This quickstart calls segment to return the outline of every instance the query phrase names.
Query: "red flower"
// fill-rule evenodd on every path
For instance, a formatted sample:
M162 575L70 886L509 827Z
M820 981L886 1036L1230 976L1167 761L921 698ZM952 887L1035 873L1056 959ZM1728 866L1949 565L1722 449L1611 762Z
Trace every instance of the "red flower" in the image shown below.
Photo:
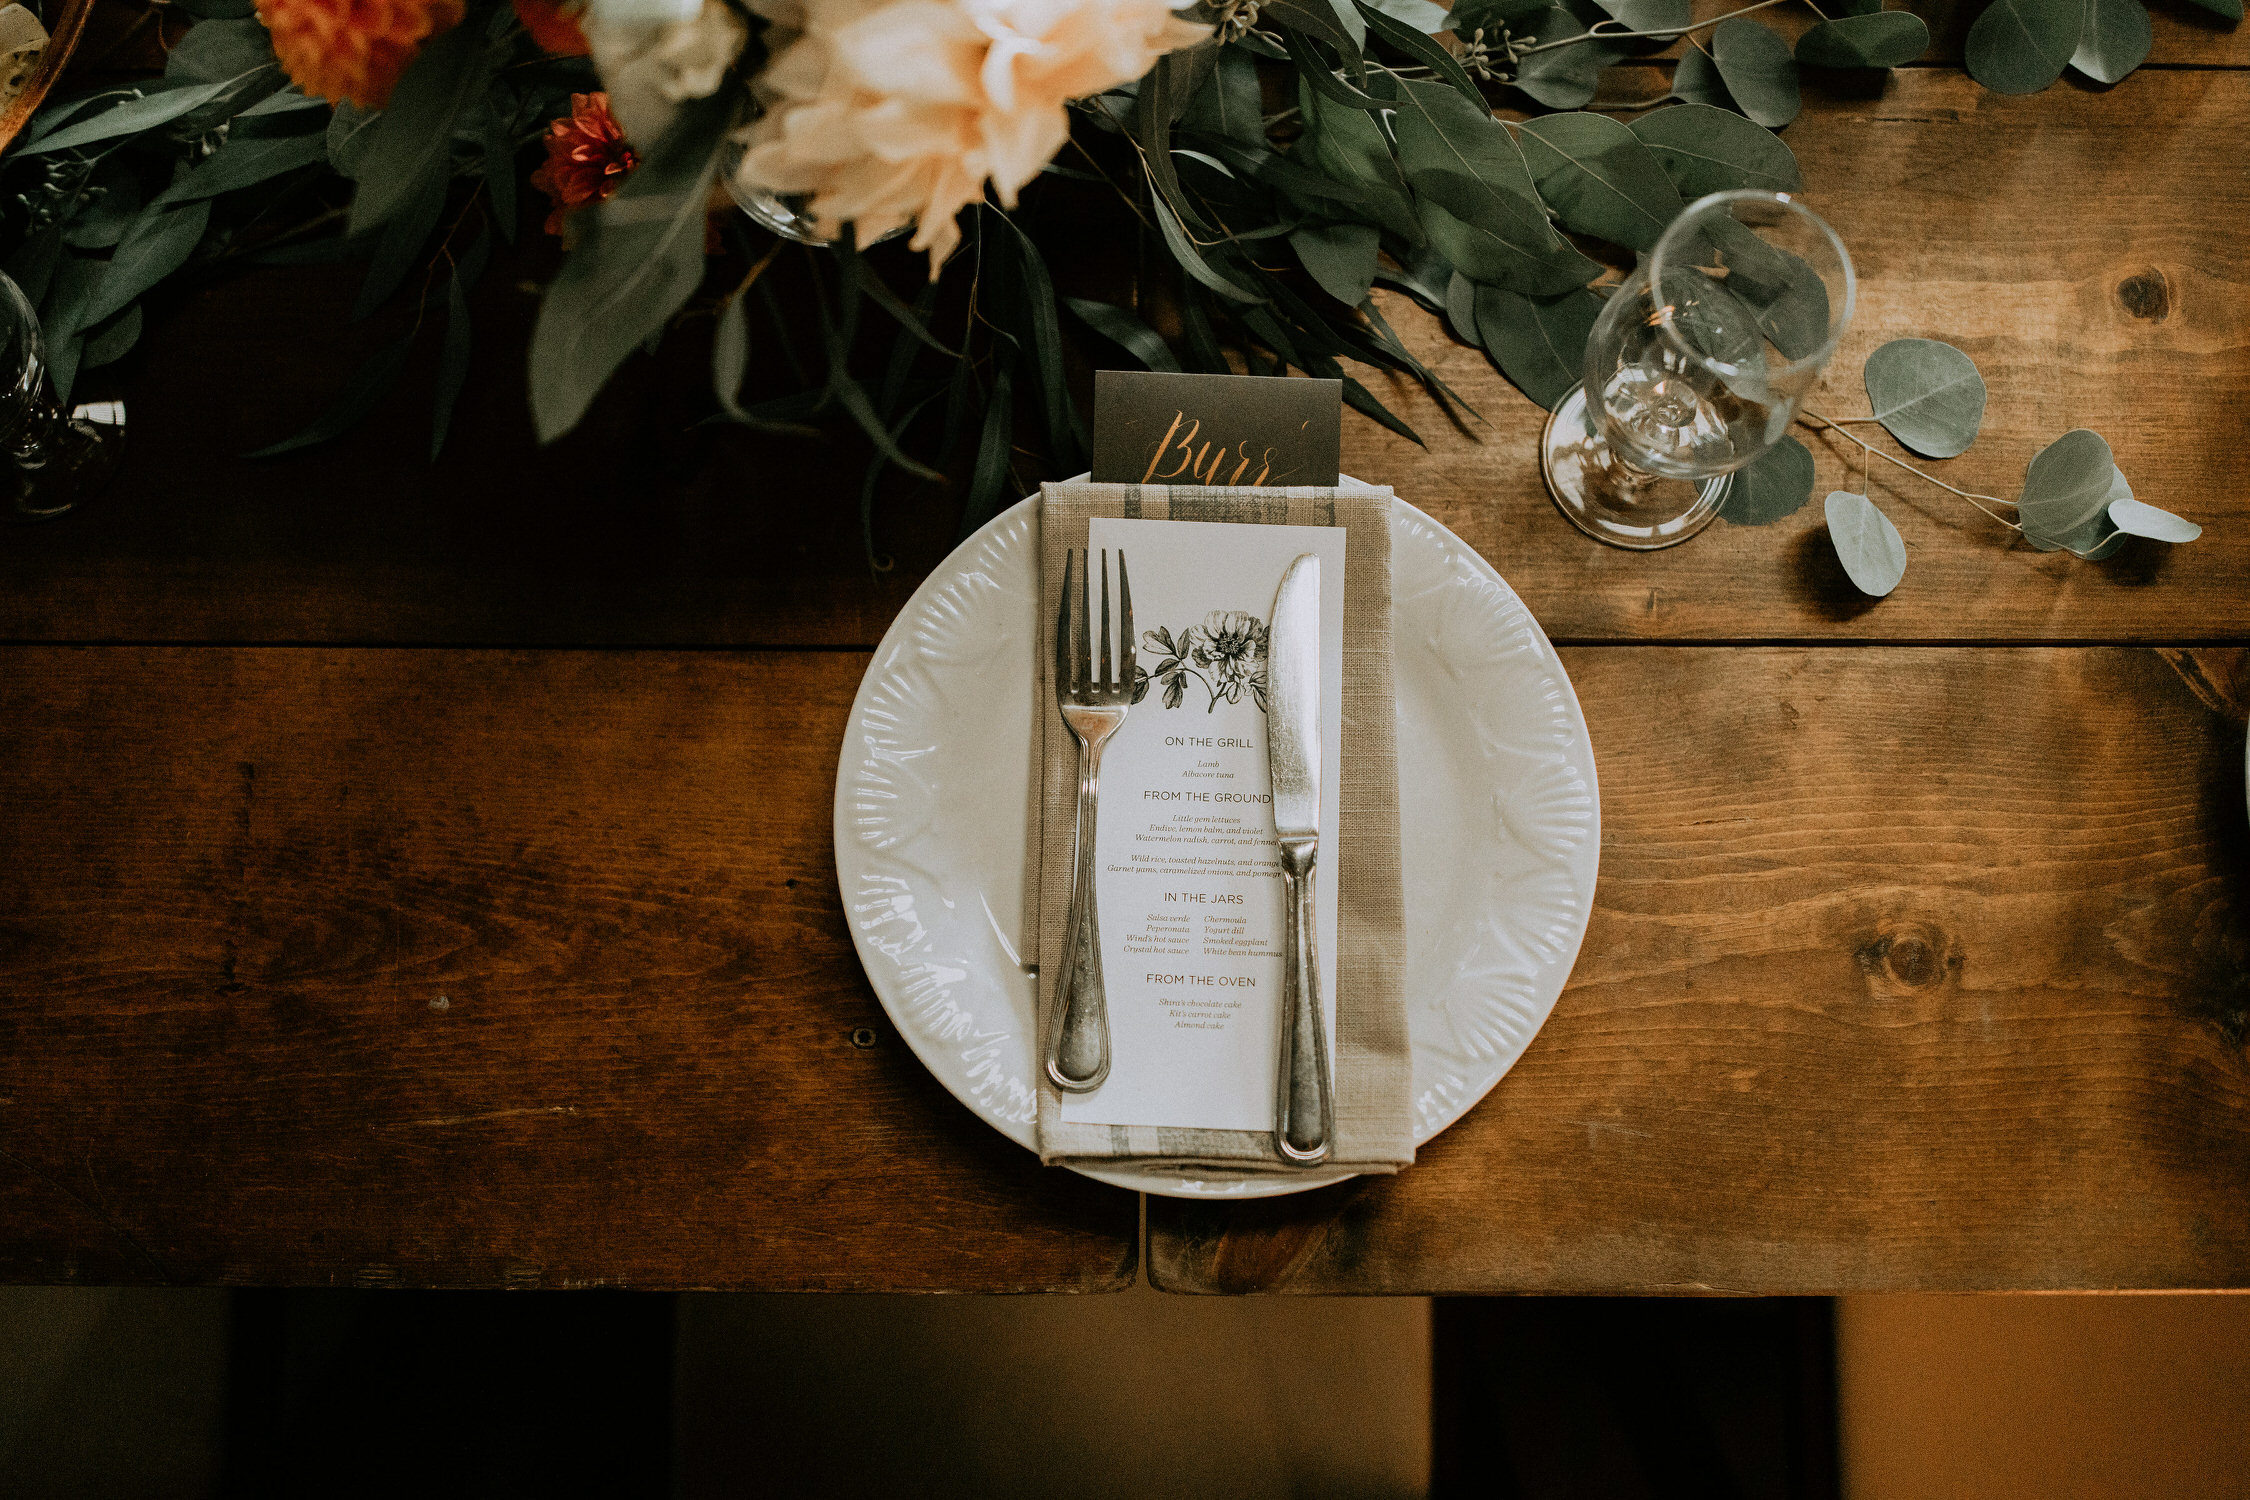
M395 82L428 38L448 30L463 19L464 0L255 0L258 15L271 34L274 50L288 76L306 92L334 101L348 100L364 109L381 109L387 102Z
M580 6L564 4L562 0L514 0L514 8L519 19L536 44L544 51L554 56L585 56L590 54L590 47L578 20Z
M596 204L609 197L638 162L637 156L624 141L619 127L609 110L605 93L573 94L571 113L550 123L544 142L547 160L532 176L531 184L546 193L554 206L544 225L547 232L560 236L566 214L588 204Z

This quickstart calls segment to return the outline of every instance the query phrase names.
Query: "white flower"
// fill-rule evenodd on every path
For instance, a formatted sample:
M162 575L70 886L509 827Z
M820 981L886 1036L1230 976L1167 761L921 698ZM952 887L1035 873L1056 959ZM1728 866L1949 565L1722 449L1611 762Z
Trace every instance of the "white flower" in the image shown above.
M616 14L616 6L590 8L582 22L595 64L609 96L609 105L627 140L645 151L663 132L682 102L711 95L719 86L747 40L747 27L722 0L702 0L701 7L682 20L604 19L604 9Z

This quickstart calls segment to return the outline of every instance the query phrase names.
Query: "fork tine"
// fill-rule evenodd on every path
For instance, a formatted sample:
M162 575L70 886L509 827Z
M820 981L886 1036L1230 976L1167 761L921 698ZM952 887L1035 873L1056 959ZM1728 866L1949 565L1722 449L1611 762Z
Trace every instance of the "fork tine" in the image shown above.
M1068 697L1073 690L1072 597L1072 582L1075 558L1073 550L1065 548L1065 574L1061 586L1055 636L1055 690L1059 698Z
M1090 551L1081 548L1079 575L1079 608L1075 619L1073 638L1076 661L1074 687L1081 698L1093 687L1091 645L1089 637L1091 626L1091 586L1090 577L1092 558Z
M1122 660L1122 687L1128 694L1134 689L1136 673L1135 634L1125 554L1120 550L1118 554L1118 578L1121 600L1120 637Z
M1098 685L1105 694L1115 689L1115 680L1112 669L1112 651L1108 549L1103 549L1101 575L1100 660L1101 675Z

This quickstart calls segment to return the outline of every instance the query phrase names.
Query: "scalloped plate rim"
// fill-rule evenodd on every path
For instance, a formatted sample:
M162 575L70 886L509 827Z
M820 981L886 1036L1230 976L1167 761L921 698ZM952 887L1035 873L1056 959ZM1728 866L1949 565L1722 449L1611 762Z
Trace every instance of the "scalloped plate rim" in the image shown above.
M1576 689L1543 628L1490 562L1440 522L1394 493L1394 529L1402 518L1427 528L1434 540L1517 609L1541 665L1550 672L1561 701L1554 706L1584 762L1588 808L1582 842L1587 850L1584 889L1575 892L1574 931L1539 968L1538 998L1524 1007L1529 1023L1519 1040L1510 1039L1477 1073L1489 1075L1468 1081L1442 1109L1444 1118L1426 1131L1417 1126L1418 1147L1455 1123L1487 1095L1523 1055L1546 1022L1575 965L1591 916L1601 848L1598 770ZM967 570L960 563L1016 522L1028 519L1038 497L1034 494L997 513L951 551L920 584L886 630L855 693L840 752L833 801L833 834L839 896L850 910L847 878L870 859L849 827L849 802L857 769L855 752L878 681L877 667L894 656L901 634L921 626L937 595L959 583ZM1118 1187L1160 1196L1212 1200L1264 1198L1311 1190L1348 1180L1358 1173L1330 1171L1209 1181L1180 1178L1141 1169L1072 1167L1082 1175ZM847 920L855 951L880 1003L922 1066L981 1121L1024 1145L1004 1121L989 1113L955 1081L958 1060L932 1052L941 1045L909 1020L907 1004L893 994L876 959L885 958L860 923ZM1417 1029L1411 1043L1418 1057L1429 1040ZM1422 1007L1409 995L1410 1028ZM1419 1066L1414 1081L1418 1098L1426 1097ZM1361 483L1343 475L1345 488Z

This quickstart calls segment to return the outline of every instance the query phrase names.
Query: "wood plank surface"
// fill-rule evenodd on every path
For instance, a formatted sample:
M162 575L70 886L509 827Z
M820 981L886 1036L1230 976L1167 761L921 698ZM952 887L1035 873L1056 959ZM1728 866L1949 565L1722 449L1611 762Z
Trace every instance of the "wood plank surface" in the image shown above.
M2106 92L2063 85L2026 99L1993 95L1946 68L1896 72L1879 98L1844 100L1822 87L1787 133L1817 207L1843 231L1864 276L1859 320L1821 399L1837 414L1864 411L1856 374L1867 350L1898 335L1944 336L1972 352L1993 387L1982 441L1939 471L1964 487L2012 493L2032 452L2074 425L2104 432L2142 497L2206 524L2203 540L2173 552L2151 543L2098 566L2033 553L1951 496L1877 473L1874 494L1905 532L1911 563L1897 594L1870 605L1831 562L1815 505L1768 529L1716 528L1690 545L1653 557L1602 550L1562 524L1543 493L1534 453L1541 413L1421 311L1385 294L1391 321L1489 420L1476 436L1457 431L1410 388L1387 393L1428 438L1427 453L1349 416L1346 467L1397 487L1490 555L1555 635L1575 639L2250 640L2250 493L2239 478L2250 441L2250 280L2243 254L2250 190L2239 134L2250 113L2250 73L2147 69ZM50 526L10 528L0 549L0 639L870 645L952 539L953 513L942 495L886 495L877 544L898 566L871 574L853 512L864 452L688 427L708 405L706 326L679 329L656 361L633 361L581 434L542 454L531 444L520 372L537 283L552 261L536 246L488 278L478 297L476 362L448 454L425 468L431 350L365 428L327 451L256 465L234 456L309 422L355 363L397 330L347 322L356 268L270 270L211 283L158 319L125 384L136 424L128 467L109 497ZM1819 491L1855 482L1838 456L1821 451ZM759 380L786 378L770 339L757 344Z
M1106 1290L1135 1273L1135 1198L1056 1171L974 1119L933 1081L885 1020L856 961L836 892L829 831L836 748L864 661L856 656L8 647L0 656L0 1278L14 1281L1001 1290Z
M1131 1269L1132 1197L1036 1166L932 1083L880 1014L848 942L830 863L830 784L859 655L12 647L0 666L0 1276L16 1279L1003 1288L1112 1286ZM1382 1291L2250 1285L2250 842L2242 817L2246 654L2085 648L1796 650L1623 647L1566 653L1602 759L1605 848L1596 916L1571 989L1519 1068L1402 1178L1263 1207L1154 1205L1153 1272L1174 1289Z
M1831 1293L1836 1291L2250 1286L2250 828L2245 824L2244 747L2250 653L2111 649L1640 650L1566 652L1601 761L1603 859L1594 918L1569 989L1520 1064L1406 1173L1255 1205L1149 1202L1149 1273L1170 1291Z

